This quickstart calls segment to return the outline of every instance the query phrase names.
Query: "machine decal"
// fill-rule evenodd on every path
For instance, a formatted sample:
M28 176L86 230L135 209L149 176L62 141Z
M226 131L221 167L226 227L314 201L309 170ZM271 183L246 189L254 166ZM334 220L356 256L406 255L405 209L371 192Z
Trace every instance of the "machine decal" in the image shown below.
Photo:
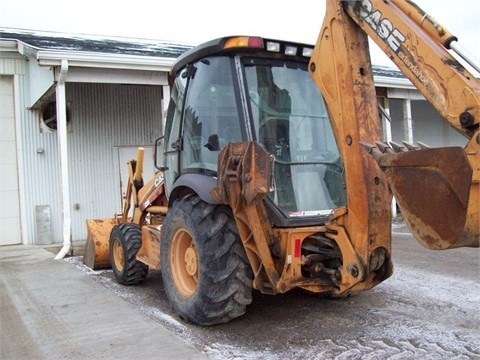
M383 14L378 10L373 9L372 2L368 0L364 0L359 3L355 1L353 7L353 9L357 12L358 16L366 22L390 48L398 57L418 79L425 87L428 83L427 77L418 67L415 60L408 49L403 44L406 39L405 35L400 30L396 28L388 18L383 17Z

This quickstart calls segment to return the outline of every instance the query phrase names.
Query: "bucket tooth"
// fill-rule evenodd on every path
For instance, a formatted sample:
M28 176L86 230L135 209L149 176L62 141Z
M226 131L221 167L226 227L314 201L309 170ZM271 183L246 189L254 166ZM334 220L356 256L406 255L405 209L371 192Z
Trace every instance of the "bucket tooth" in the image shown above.
M419 148L419 147L411 143L406 141L402 141L402 142L408 151L409 150L418 150Z
M424 143L418 141L417 143L420 149L429 149L432 148L428 145Z
M377 147L382 153L393 154L394 152L390 145L387 143L379 141L376 141L375 143Z
M368 152L371 152L374 147L375 149L375 145L372 144L364 141L362 141L364 140L360 141L360 144L367 149Z
M396 153L403 152L407 151L407 149L402 145L398 143L391 141L389 143L392 148Z

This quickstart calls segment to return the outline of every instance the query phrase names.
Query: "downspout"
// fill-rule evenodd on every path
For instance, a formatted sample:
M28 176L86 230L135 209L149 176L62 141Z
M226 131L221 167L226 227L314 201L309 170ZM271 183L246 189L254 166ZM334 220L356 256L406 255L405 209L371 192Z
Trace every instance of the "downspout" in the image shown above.
M411 100L409 99L404 99L403 102L403 108L404 124L405 138L406 138L408 142L413 144L413 124L411 106Z
M66 105L65 84L68 72L68 60L62 59L56 86L56 102L57 124L57 132L60 163L61 186L62 206L62 224L63 246L59 253L56 255L55 260L63 259L68 253L69 255L72 246L71 233L70 193L69 182L68 160L67 147L67 124Z

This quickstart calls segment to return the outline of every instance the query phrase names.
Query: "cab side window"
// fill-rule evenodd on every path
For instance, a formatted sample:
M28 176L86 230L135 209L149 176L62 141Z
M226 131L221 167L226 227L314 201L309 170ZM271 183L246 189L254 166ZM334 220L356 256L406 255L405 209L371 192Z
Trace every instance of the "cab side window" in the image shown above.
M195 69L189 83L184 112L183 133L182 171L189 171L195 169L217 170L217 158L220 151L228 142L241 140L239 118L234 91L231 67L231 59L227 57L212 57L200 61L194 64Z

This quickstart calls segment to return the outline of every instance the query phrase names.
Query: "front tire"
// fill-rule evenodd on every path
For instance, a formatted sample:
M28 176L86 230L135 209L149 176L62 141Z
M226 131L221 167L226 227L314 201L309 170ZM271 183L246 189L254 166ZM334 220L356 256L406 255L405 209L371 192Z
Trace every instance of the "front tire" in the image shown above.
M119 284L130 285L136 284L145 280L148 272L148 266L142 263L135 258L142 244L140 227L134 223L123 223L114 226L111 232L109 242L109 253L111 266L116 280Z
M187 321L201 325L210 325L227 322L244 314L247 306L252 300L252 291L253 275L235 223L230 209L226 206L205 203L197 195L189 195L176 201L168 212L162 228L161 254L162 276L166 294L175 312Z

